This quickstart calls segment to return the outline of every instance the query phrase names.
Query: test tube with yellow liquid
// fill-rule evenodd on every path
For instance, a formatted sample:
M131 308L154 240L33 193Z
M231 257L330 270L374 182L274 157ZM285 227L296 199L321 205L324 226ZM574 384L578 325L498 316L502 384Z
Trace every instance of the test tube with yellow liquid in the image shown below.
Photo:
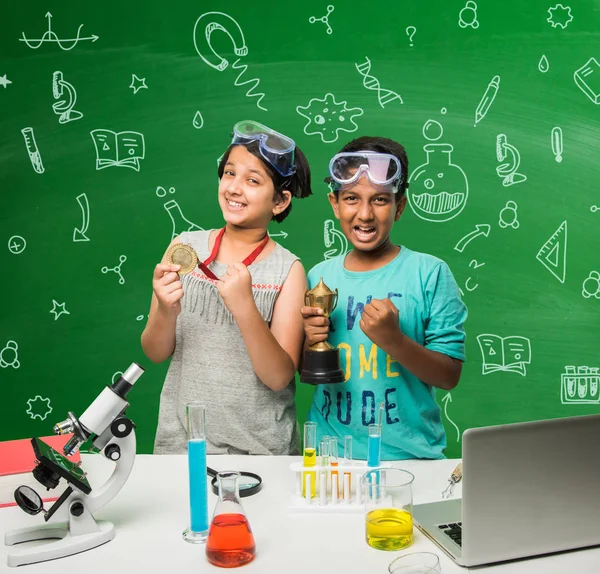
M316 423L307 420L304 425L303 465L306 467L316 467ZM307 496L307 483L310 490L310 498L314 498L316 494L316 471L307 471L302 473L302 495L305 499Z
M392 551L402 550L412 545L413 541L412 496L412 483L415 477L409 472L401 469L385 467L369 468L362 478L362 487L365 494L365 518L366 540L367 544L376 549Z

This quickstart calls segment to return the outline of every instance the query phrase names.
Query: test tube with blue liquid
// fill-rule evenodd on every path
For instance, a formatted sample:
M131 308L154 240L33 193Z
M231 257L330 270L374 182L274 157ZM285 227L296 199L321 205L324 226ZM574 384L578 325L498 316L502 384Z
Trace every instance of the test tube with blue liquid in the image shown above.
M208 536L209 527L208 514L207 468L206 453L206 432L205 425L206 407L198 402L194 401L186 404L186 411L188 442L189 492L190 500L190 527L183 532L183 538L187 541L193 543L205 543Z
M384 403L381 403L378 415L378 423L370 424L368 428L368 444L367 467L375 468L381 465L381 438ZM379 472L374 472L372 478L372 483L377 485L380 481ZM371 490L373 491L366 493L370 498L376 494L376 489Z

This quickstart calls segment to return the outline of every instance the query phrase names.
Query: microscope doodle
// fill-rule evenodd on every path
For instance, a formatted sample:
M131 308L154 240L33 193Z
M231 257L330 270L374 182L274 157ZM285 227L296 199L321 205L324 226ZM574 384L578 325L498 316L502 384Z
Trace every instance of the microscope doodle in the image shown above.
M119 277L119 284L125 284L125 279L121 272L121 267L128 258L124 255L119 256L119 264L112 268L106 267L108 266L103 266L101 270L103 274L110 272L116 273Z
M370 74L371 68L371 62L369 58L365 57L365 62L361 64L354 64L359 74L363 76L363 86L368 90L372 90L377 91L379 105L384 108L386 104L398 99L402 105L403 101L400 95L390 90L381 88L379 80Z
M214 31L224 32L230 39L234 49L234 53L238 57L231 66L233 70L241 70L233 83L237 87L250 85L245 96L258 98L256 104L259 109L267 111L260 103L266 95L261 92L255 92L261 81L256 78L240 81L249 66L240 63L240 57L245 57L248 53L243 32L237 21L227 14L220 12L209 12L201 15L197 20L194 26L193 37L195 48L198 54L206 64L219 71L224 71L229 65L229 61L216 52L211 44L211 36Z
M565 283L566 274L567 252L567 222L565 219L552 235L542 246L536 256L536 257L561 283Z
M323 255L325 260L344 254L348 251L348 241L344 234L335 228L335 222L331 218L324 221L324 243L327 250Z
M520 155L518 150L512 145L507 142L507 138L505 134L498 134L496 141L496 155L498 162L504 162L496 168L497 175L503 179L502 186L507 187L524 182L528 179L525 175L518 173L520 162Z
M59 304L56 300L53 299L53 307L49 312L54 314L54 320L56 321L60 316L64 314L66 315L70 315L70 312L66 310L65 305L67 304L64 302Z
M297 113L308 120L304 128L305 135L319 135L324 143L334 143L339 137L339 132L346 132L351 133L358 130L358 126L355 122L353 118L362 116L364 112L361 108L347 108L347 101L336 102L333 94L329 93L322 99L312 98L306 106L296 106Z
M505 207L500 211L499 218L499 226L504 229L504 228L511 227L514 229L518 229L519 225L520 225L517 216L517 211L518 205L513 201L507 201Z
M22 32L22 38L19 38L19 41L25 42L28 47L32 49L38 49L45 43L55 43L64 51L70 51L81 41L89 41L96 42L100 36L94 35L87 37L81 37L80 34L83 24L78 27L76 38L68 38L60 39L52 29L52 14L49 12L45 14L48 21L48 30L44 32L42 38L30 39L26 37L24 32ZM70 41L71 45L67 46ZM33 44L37 41L37 45Z
M56 71L53 73L52 86L52 90L54 99L59 100L52 104L52 108L55 114L59 116L59 123L63 124L83 118L82 113L74 109L77 99L76 91L72 84L64 80L63 75L61 71Z
M6 344L4 348L0 352L0 367L3 368L11 367L17 370L20 366L20 362L18 358L18 344L13 340L9 340Z
M124 414L128 406L126 396L145 370L135 362L115 382L106 386L79 418L70 412L65 420L54 425L54 433L58 435L73 434L60 453L35 436L31 441L35 457L34 477L47 491L61 486L63 492L46 509L41 496L30 486L19 486L13 495L18 506L29 515L43 515L44 524L6 531L7 565L13 567L58 559L95 548L115 538L115 527L111 522L95 519L94 514L112 500L124 486L133 467L136 451L135 424ZM114 470L105 483L93 489L82 466L66 458L78 451L84 451L87 441L108 460L115 463ZM52 410L49 399L38 396L28 401L30 417L45 420ZM23 547L22 542L43 541L40 545Z
M327 29L326 31L328 35L332 34L333 30L329 23L329 16L334 10L334 5L327 5L327 14L320 18L313 16L309 17L309 23L313 24L317 22L322 22L326 25Z

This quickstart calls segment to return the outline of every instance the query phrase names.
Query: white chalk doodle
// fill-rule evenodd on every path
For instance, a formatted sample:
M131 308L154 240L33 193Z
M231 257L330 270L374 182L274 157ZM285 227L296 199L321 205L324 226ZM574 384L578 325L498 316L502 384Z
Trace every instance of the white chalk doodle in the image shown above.
M470 267L477 269L483 266L485 266L486 262L480 263L475 259L474 259L470 261L469 266Z
M0 352L0 368L6 368L11 367L15 369L20 368L20 362L18 358L18 344L13 340L8 340L4 348Z
M110 167L128 167L139 172L140 168L140 160L145 158L145 143L143 134L133 131L115 132L111 130L103 129L97 129L90 132L96 149L96 171Z
M142 315L140 315L136 317L136 321L138 321L138 322L143 320L145 316L143 313Z
M64 80L63 75L61 71L54 71L52 81L52 90L53 96L56 101L52 105L53 112L59 116L59 123L63 124L78 120L84 117L82 113L74 109L77 99L76 91L72 84Z
M64 314L66 315L70 315L70 312L66 310L66 303L64 302L59 304L56 300L53 299L52 302L53 303L53 307L49 312L53 314L54 314L54 320L56 321L60 316Z
M197 111L194 116L193 121L192 119L192 124L195 129L200 129L203 127L204 123L204 119L200 111Z
M592 57L580 68L574 72L574 80L579 89L596 105L600 104L600 65L596 59Z
M125 284L125 279L122 274L121 269L122 265L128 258L124 255L120 255L119 260L119 264L112 268L105 266L102 267L101 271L104 275L109 272L115 272L119 277L119 284Z
M544 55L543 54L538 64L538 70L543 73L547 73L549 71L550 65L548 60L546 56Z
M100 36L94 35L83 37L80 35L83 24L79 25L75 38L59 38L56 33L52 30L52 14L48 11L45 16L46 16L48 23L48 28L44 33L41 38L30 39L25 36L25 32L22 32L22 38L19 38L19 41L25 42L28 47L32 49L37 49L46 43L55 43L64 51L70 51L81 41L87 41L96 42Z
M195 49L205 63L218 71L224 71L229 65L229 61L215 51L211 43L211 36L214 31L224 32L230 39L234 49L234 54L238 57L231 67L235 70L241 70L234 81L235 86L249 86L245 95L250 98L258 98L256 104L262 111L267 111L266 107L260 106L265 94L261 92L255 92L261 81L257 78L240 80L249 67L240 63L240 58L248 55L248 49L245 42L245 38L241 27L236 20L227 14L220 12L208 12L201 15L197 20L194 26L193 36Z
M309 17L309 23L313 24L317 22L323 22L326 26L326 31L328 35L332 34L333 30L329 22L329 16L335 9L333 5L327 5L327 14L322 17L318 18L314 16Z
M121 371L116 371L112 376L111 381L113 385L117 382L117 381L123 374L123 372Z
M475 127L487 115L498 93L501 79L499 75L495 75L489 83L475 111Z
M405 29L405 33L409 36L410 47L413 47L413 39L415 34L417 30L415 26L409 26Z
M600 300L600 273L596 270L592 270L584 281L582 285L582 296L587 299L593 297Z
M339 136L339 132L346 132L351 133L358 130L358 126L353 119L362 116L364 112L361 108L347 108L347 101L336 102L334 95L328 92L322 99L312 98L306 106L296 106L297 113L308 120L304 128L305 135L319 135L324 143L332 143L338 140Z
M157 196L162 198L166 196L167 192L165 188L161 186L157 186L156 193ZM168 189L168 193L173 194L177 191L176 190L173 186Z
M455 428L457 435L456 442L459 442L461 434L459 428L453 420L449 417L448 412L448 403L452 401L451 393L449 391L442 399L444 409L444 413L449 423Z
M26 127L21 130L24 138L27 151L33 168L36 173L41 174L45 171L39 149L36 142L34 132L32 127Z
M139 78L136 74L132 74L132 79L129 88L133 89L133 94L135 95L141 89L148 89L148 86L146 84L146 79L144 78Z
M464 285L467 292L472 292L478 288L479 284L471 285L471 282L476 280L469 276L465 281ZM469 267L476 269L485 266L486 262L479 263L476 259L470 260ZM464 297L464 292L459 288L462 296Z
M565 219L548 240L542 246L536 256L536 257L561 283L565 283L567 260L567 222Z
M531 363L531 343L530 339L520 336L515 336L503 337L493 334L482 334L477 336L477 340L482 354L482 374L485 375L498 371L511 372L526 376L526 365Z
M73 242L86 242L91 240L85 235L88 229L90 217L90 211L89 202L86 193L82 193L76 197L76 199L80 207L82 214L82 221L81 228L75 227L73 233Z
M600 403L600 368L597 367L565 365L565 371L561 375L561 404L596 404Z
M460 239L457 243L454 248L457 251L462 253L469 243L478 237L483 236L487 238L489 235L491 228L490 224L476 224L475 230L469 233Z
M505 207L500 211L499 218L499 226L504 229L504 228L511 227L514 229L518 229L520 224L519 223L517 213L518 205L513 201L507 201Z
M454 148L451 144L443 143L428 143L423 148L426 154L426 161L413 171L409 179L410 186L407 192L408 202L415 215L424 220L438 223L450 220L458 216L466 205L468 197L468 179L462 168L452 162L452 153ZM428 120L423 126L423 135L429 142L436 142L443 136L443 126L435 120Z
M9 238L8 243L8 248L11 253L17 255L22 253L25 249L27 244L25 238L18 235L14 235Z
M1 76L0 77L0 85L5 89L6 89L8 85L13 83L12 81L8 80L7 75L5 74Z
M400 95L390 90L381 88L379 80L370 74L371 68L371 62L369 58L365 57L366 62L359 64L354 63L359 74L363 76L363 86L368 90L372 90L377 91L379 105L383 108L392 101L399 100L402 105L403 101Z
M561 127L553 127L551 133L551 147L557 163L561 163L563 158L563 133Z
M600 211L600 206L593 205L590 207L590 211L593 213Z
M568 6L564 6L560 3L558 3L553 7L549 8L547 11L548 15L547 22L554 28L560 27L564 30L573 19L571 8Z
M28 406L26 412L30 417L32 419L38 419L42 421L46 419L47 417L53 410L51 406L49 398L44 398L40 395L36 395L35 397L26 401Z
M324 223L324 244L327 250L323 255L324 259L330 259L348 252L348 241L342 232L335 228L335 221L331 219L327 219Z
M283 231L277 231L279 232L270 233L269 231L269 236L273 238L274 237L282 237L280 238L285 239L287 238L289 234L287 232Z
M172 227L171 240L172 240L183 232L200 231L204 229L189 220L184 216L180 207L176 200L170 200L163 205L168 214L172 222Z
M499 134L496 139L496 153L497 161L504 162L496 168L497 175L503 179L502 185L506 187L525 182L528 178L524 175L517 172L520 166L520 154L516 147L508 143L506 134Z
M459 15L458 23L461 28L465 28L470 27L476 30L479 26L479 23L477 19L477 11L478 7L476 3L472 0L468 0L463 8L460 10Z

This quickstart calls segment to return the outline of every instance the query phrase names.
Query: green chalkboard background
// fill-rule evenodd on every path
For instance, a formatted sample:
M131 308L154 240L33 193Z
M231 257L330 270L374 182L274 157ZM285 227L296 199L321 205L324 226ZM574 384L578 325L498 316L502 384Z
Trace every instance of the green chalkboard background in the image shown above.
M469 305L467 360L460 385L451 393L438 392L448 436L448 456L460 456L460 435L467 427L599 412L600 284L600 203L598 165L600 152L600 12L597 1L581 0L572 8L547 0L479 2L461 0L336 2L329 14L326 1L198 2L33 2L0 8L0 259L2 291L0 321L0 439L51 434L53 425L70 411L80 414L114 376L136 359L148 369L132 392L129 413L138 426L139 453L152 450L160 391L168 364L154 365L144 358L139 341L149 307L152 271L174 234L193 224L206 229L222 225L216 197L217 160L228 144L233 123L253 118L292 136L308 156L314 173L314 197L296 203L289 219L269 230L282 244L302 257L306 269L345 248L329 207L323 179L330 156L357 135L382 135L400 140L408 149L411 171L410 205L392 233L395 241L447 260ZM111 130L103 135L134 131L134 147L94 144L92 130ZM298 419L304 421L313 390L298 384ZM27 152L24 128L32 128L41 163Z

